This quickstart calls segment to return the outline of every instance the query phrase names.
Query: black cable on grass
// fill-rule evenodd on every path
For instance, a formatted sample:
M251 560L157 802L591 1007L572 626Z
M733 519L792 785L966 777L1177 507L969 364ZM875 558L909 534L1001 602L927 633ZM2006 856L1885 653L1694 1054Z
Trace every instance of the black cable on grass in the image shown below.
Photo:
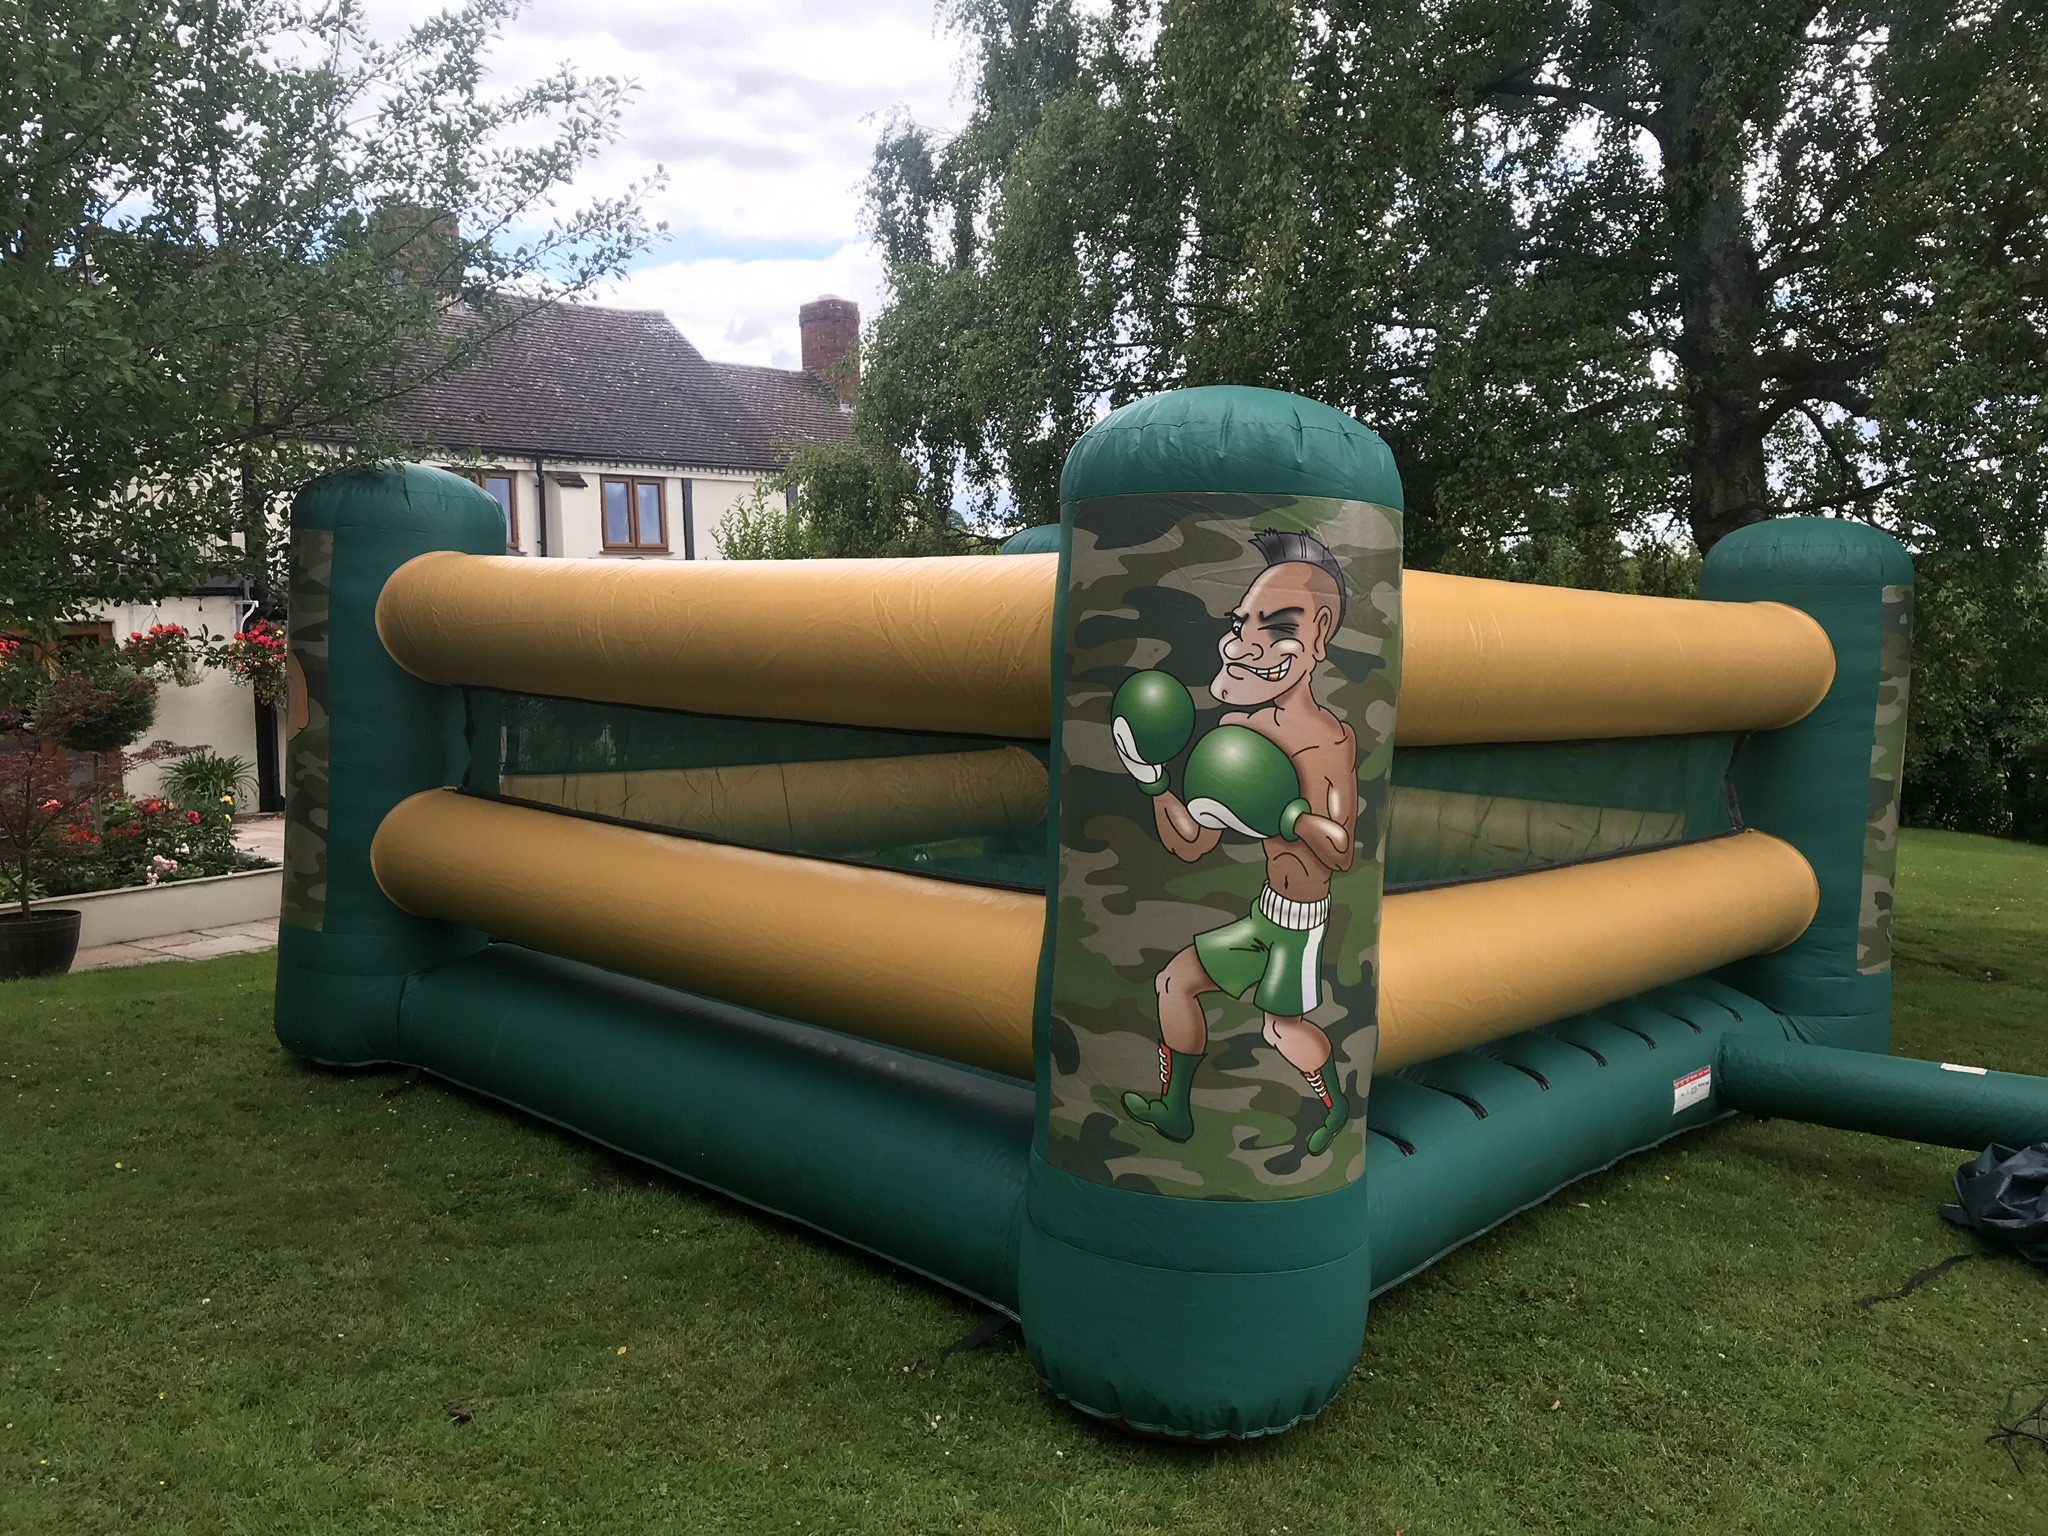
M1877 1303L1903 1299L1923 1285L1942 1276L1958 1264L1977 1256L1967 1253L1952 1256L1915 1274L1896 1290L1860 1298L1856 1304L1859 1309L1867 1310Z
M976 1349L989 1342L1009 1328L1014 1320L1005 1314L991 1313L981 1318L966 1335L943 1348L941 1352L942 1359Z
M2037 1381L2016 1386L2008 1394L2005 1414L1997 1431L1987 1437L1987 1443L2000 1445L2010 1456L2017 1470L2026 1470L2021 1458L2021 1451L2030 1446L2048 1457L2048 1381ZM2042 1389L2044 1395L2022 1412L2017 1406L2024 1393Z

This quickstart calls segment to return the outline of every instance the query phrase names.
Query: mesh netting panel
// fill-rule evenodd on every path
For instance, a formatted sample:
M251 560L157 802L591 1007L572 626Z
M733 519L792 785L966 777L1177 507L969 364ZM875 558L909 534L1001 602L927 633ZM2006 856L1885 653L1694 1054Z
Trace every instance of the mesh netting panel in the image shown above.
M696 715L591 702L472 690L468 694L472 756L466 787L476 792L694 836L979 881L1042 888L1047 782L1043 744Z
M944 876L1037 889L1047 886L1047 775L1044 743L704 716L599 703L470 690L472 762L465 786L474 792L689 835ZM1719 835L1737 825L1725 784L1736 738L1717 735L1583 743L1406 749L1394 755L1386 875L1390 888L1510 873Z
M1736 824L1726 779L1736 740L1730 734L1629 740L1397 750L1393 760L1386 874L1388 886L1406 886L1505 873L1661 846L1731 831Z

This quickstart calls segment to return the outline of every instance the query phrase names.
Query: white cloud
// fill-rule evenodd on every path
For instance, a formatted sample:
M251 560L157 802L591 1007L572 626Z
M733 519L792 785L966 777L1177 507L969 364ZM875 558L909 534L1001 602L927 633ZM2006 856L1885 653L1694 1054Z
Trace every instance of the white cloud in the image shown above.
M537 0L493 54L495 77L506 82L536 78L568 62L584 73L631 77L643 88L627 111L621 140L578 182L577 197L612 193L664 164L670 183L649 205L673 238L599 302L665 310L704 353L727 360L796 365L798 305L827 291L856 300L868 316L879 299L879 263L859 234L860 189L884 114L900 109L941 131L958 120L954 89L961 41L935 27L934 0L868 0L858 7L818 0ZM388 35L419 16L403 0L372 0L373 25Z
M797 313L801 303L828 293L859 302L864 316L872 314L881 292L881 263L866 243L850 242L821 259L739 259L720 257L663 263L638 269L604 299L624 307L663 310L703 354L723 360L792 368L800 365Z

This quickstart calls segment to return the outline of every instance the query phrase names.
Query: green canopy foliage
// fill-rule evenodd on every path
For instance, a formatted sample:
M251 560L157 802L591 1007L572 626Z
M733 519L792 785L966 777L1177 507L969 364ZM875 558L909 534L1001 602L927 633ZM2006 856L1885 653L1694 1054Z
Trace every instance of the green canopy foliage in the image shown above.
M724 559L866 558L987 552L993 543L961 524L947 505L929 494L910 463L881 445L859 438L845 445L816 445L798 449L782 474L764 479L721 520L717 537Z
M951 14L970 53L971 113L950 139L898 121L878 145L867 200L892 296L864 344L860 425L940 489L1047 521L1067 447L1103 410L1163 387L1224 381L1291 389L1345 408L1383 433L1402 465L1414 565L1591 586L1685 591L1697 552L1740 525L1789 512L1861 517L1898 534L1920 557L1923 580L1911 810L1923 819L2048 836L2048 607L2043 607L2042 540L2048 525L2048 425L2039 385L2048 356L2048 16L2027 0L1626 0L1425 0L1414 6L1286 0L957 0Z
M522 0L465 0L390 43L371 35L355 0L0 0L0 623L39 630L104 603L150 599L228 565L271 585L287 495L316 468L393 449L381 423L391 404L431 376L469 361L534 305L572 297L614 274L653 234L640 210L645 184L563 214L554 205L614 131L629 85L563 67L547 78L498 90L485 85L486 54Z

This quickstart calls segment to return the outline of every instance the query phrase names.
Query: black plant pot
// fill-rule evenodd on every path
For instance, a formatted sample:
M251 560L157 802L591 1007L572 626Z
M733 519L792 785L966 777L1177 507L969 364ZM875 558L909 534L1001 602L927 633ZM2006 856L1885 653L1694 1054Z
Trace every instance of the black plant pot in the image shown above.
M80 932L81 912L70 909L43 909L24 916L18 911L0 913L0 981L68 973L76 954Z

